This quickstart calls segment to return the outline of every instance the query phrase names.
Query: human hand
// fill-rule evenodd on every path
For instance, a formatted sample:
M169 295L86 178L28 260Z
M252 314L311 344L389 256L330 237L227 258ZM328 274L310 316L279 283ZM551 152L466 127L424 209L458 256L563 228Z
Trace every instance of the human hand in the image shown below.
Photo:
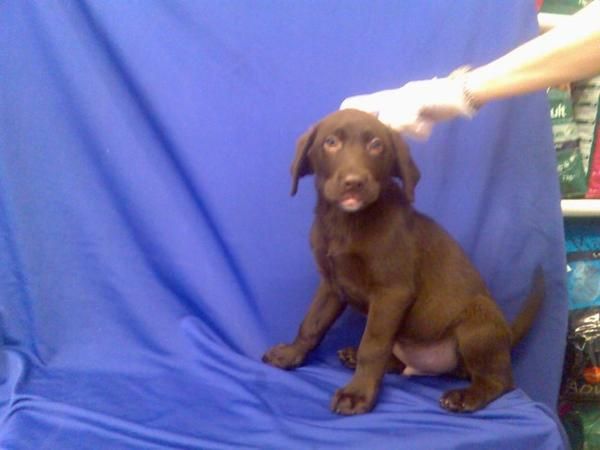
M466 88L464 70L445 78L436 78L429 80L412 81L397 89L386 90L364 95L349 97L342 102L340 109L358 109L375 115L385 124L401 132L419 139L427 139L431 133L434 124L440 121L452 119L459 116L471 117L475 114L476 110Z

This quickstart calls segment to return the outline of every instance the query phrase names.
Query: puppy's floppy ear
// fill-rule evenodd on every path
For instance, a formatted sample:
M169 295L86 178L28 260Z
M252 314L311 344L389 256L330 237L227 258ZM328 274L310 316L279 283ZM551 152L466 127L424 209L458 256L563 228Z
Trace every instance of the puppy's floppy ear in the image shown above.
M404 141L399 133L389 128L388 132L393 143L395 155L395 166L393 172L393 176L401 178L405 194L409 202L413 204L415 197L415 189L420 177L420 173L410 154L408 146Z
M299 178L314 173L308 157L309 150L313 144L317 133L317 127L313 126L304 134L300 137L297 143L296 148L295 156L291 167L292 183L291 196L295 195L297 191Z

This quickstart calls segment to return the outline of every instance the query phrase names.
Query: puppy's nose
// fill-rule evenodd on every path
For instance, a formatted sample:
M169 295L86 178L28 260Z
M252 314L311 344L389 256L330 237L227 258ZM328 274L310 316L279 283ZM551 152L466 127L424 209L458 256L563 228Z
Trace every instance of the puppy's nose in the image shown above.
M358 190L363 188L366 180L364 176L353 174L349 174L351 175L346 175L343 179L343 188L350 190Z

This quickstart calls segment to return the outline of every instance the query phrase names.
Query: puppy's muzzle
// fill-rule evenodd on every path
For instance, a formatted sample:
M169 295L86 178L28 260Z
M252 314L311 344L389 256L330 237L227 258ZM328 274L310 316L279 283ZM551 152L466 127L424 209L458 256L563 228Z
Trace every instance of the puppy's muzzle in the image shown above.
M358 192L363 190L367 182L367 175L350 174L345 176L344 176L342 180L342 184L344 191L356 191Z
M341 209L347 212L354 212L360 210L368 204L375 200L378 194L378 190L374 185L374 181L368 172L363 172L353 171L351 172L339 173L334 176L335 192L332 196L332 200L336 201Z

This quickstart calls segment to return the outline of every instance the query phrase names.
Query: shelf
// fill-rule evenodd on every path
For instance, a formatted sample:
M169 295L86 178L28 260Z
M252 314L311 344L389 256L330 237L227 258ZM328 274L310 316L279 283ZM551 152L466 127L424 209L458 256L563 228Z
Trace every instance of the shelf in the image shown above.
M566 14L544 13L538 13L538 23L541 31L544 32L554 27L568 19L570 16Z
M600 217L600 200L582 199L575 199L571 200L561 200L561 207L564 217L577 217L581 218L586 217Z

